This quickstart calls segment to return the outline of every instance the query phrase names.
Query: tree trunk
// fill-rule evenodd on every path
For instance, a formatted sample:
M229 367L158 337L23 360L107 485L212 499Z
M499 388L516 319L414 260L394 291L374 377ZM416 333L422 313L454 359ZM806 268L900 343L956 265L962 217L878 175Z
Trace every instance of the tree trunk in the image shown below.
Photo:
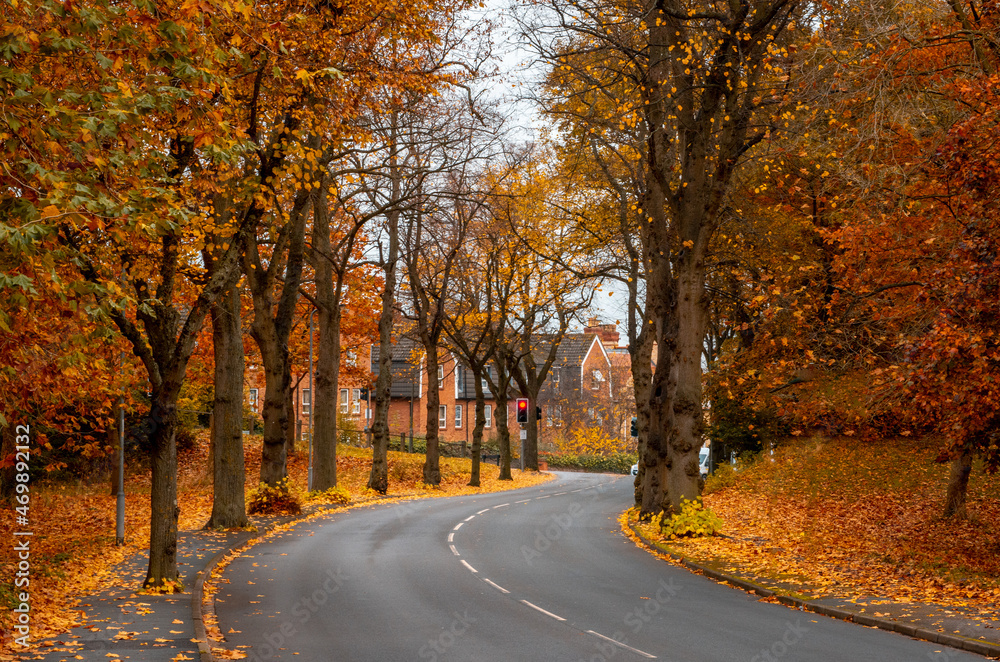
M683 501L693 501L699 497L699 453L703 442L704 422L702 407L702 366L701 361L707 311L705 298L704 271L699 264L682 264L677 277L678 321L676 366L678 375L673 404L673 426L669 431L667 496L671 512L679 512Z
M653 320L652 333L657 349L656 364L647 393L648 427L645 446L640 460L641 486L640 518L647 521L662 510L667 489L670 460L668 449L668 439L674 424L674 398L678 376L675 362L677 321L675 287L668 260L658 254L660 250L652 248L648 259L649 269L646 299L647 318ZM657 247L662 238L653 233L652 246Z
M340 359L340 307L333 294L332 283L317 284L317 296L321 303L320 312L318 360L315 371L315 406L313 411L315 432L313 448L313 489L322 491L335 487L337 483L337 405ZM318 282L321 276L317 273Z
M276 348L278 352L285 352L286 361L263 360L265 380L265 395L262 409L263 433L262 460L260 470L260 482L273 487L287 476L287 463L286 446L288 421L286 396L289 389L290 377L284 368L287 364L287 349Z
M480 487L480 482L482 437L485 426L485 394L482 387L481 371L473 371L472 375L475 382L475 424L472 435L471 472L469 486Z
M498 396L495 402L496 410L494 413L494 418L497 422L497 428L499 437L500 453L500 469L498 480L513 480L511 470L511 447L507 413L508 405L506 394L502 396Z
M287 388L285 397L286 416L288 423L285 429L285 447L286 457L294 456L296 444L296 434L298 430L297 401L300 401L300 395L299 386ZM291 387L291 379L289 374L289 384Z
M387 214L388 253L383 263L384 282L381 297L381 310L378 324L379 336L379 372L375 386L375 406L371 425L372 439L372 466L367 487L381 494L386 494L388 489L388 466L387 455L390 435L388 420L392 381L391 337L393 326L397 277L396 273L399 257L399 208L395 204ZM391 198L394 203L401 198L401 176L398 164L397 126L398 118L395 112L390 116L390 160Z
M263 443L260 476L260 481L272 487L287 476L287 448L290 434L294 437L294 420L290 420L289 405L291 378L291 365L289 351L289 340L294 320L304 262L306 217L312 200L310 194L304 190L297 192L288 223L288 247L279 301L274 306L272 292L278 277L277 268L283 264L278 255L272 255L270 263L264 268L256 241L250 240L245 260L245 273L253 296L254 312L251 333L260 351L265 377L265 396L262 411L263 421Z
M951 468L948 484L943 515L946 518L965 519L967 515L966 502L968 484L972 468L973 454L971 445L966 443L958 450L958 454L952 459Z
M151 513L149 559L147 575L143 587L160 587L170 582L179 585L180 580L176 564L179 509L177 499L177 454L175 437L178 421L176 405L177 390L172 388L172 392L154 391L150 415L151 427L151 484L150 501Z
M441 478L439 456L439 413L440 397L437 374L439 362L436 343L432 342L425 342L424 347L426 355L426 361L428 380L426 411L426 456L423 471L423 480L427 485L438 486Z
M648 333L642 333L634 346L630 346L630 359L635 403L636 407L637 429L638 473L634 480L634 500L635 506L641 508L646 465L644 459L650 427L650 387L652 379L652 336Z
M234 287L211 310L214 350L214 398L211 435L214 450L212 464L214 489L212 514L205 528L211 529L245 527L249 525L245 504L245 466L242 433L244 354L240 313L241 309L239 290Z

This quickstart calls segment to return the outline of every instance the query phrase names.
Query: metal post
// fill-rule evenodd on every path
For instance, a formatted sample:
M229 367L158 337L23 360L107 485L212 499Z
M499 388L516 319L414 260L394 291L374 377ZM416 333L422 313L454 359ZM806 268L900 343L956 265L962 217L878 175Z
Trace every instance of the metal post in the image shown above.
M313 331L314 315L316 311L314 307L310 314L309 323L309 371L310 405L308 420L308 462L307 485L307 491L311 492L313 488L313 412L315 404L315 393L313 375L314 375L313 364Z
M125 544L125 503L124 480L124 448L125 438L124 415L124 398L119 398L119 418L118 422L119 434L118 463L118 488L116 496L116 545L121 546Z

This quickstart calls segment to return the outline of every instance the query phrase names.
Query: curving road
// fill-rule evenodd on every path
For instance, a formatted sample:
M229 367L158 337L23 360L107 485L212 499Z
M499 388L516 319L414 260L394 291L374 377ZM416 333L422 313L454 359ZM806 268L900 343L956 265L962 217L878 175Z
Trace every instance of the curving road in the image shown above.
M661 561L634 546L620 532L616 517L631 502L631 478L561 472L553 483L499 494L413 501L339 513L301 525L248 551L229 565L215 607L229 647L245 651L250 660L414 662L420 660L586 662L653 659L686 662L745 660L749 662L860 660L911 662L918 660L975 660L983 658L904 637L766 603Z

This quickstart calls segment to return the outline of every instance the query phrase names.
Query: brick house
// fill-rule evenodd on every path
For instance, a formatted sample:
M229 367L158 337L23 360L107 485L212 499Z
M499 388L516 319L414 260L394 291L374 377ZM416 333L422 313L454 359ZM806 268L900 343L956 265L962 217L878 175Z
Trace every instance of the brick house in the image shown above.
M608 413L617 384L609 350L617 345L618 335L614 324L600 325L593 318L583 333L566 334L560 344L556 359L540 393L537 405L542 408L542 420L539 425L540 443L580 426L608 425ZM415 437L424 437L426 409L424 395L431 384L425 368L422 345L401 337L392 349L392 368L393 378L389 411L389 428L392 436L409 435L411 428ZM442 350L438 373L432 381L439 391L438 425L441 442L470 444L475 420L475 387L471 371L450 352ZM340 379L338 405L338 428L343 432L362 432L369 426L374 405L372 389L378 374L378 345L356 344L358 351L345 351ZM297 438L305 438L308 432L312 393L308 366L295 372L292 379ZM247 404L250 413L259 417L264 391L263 370L250 364L247 376ZM495 436L497 408L485 380L483 386L486 396L486 420L484 442ZM513 437L517 436L518 425L515 420L514 399L520 396L514 384L505 414ZM536 352L540 362L549 349L543 344Z
M612 393L612 366L601 335L588 327L583 334L566 334L560 344L554 364L539 395L538 406L542 407L541 441L545 440L549 429L593 424L595 420L602 419ZM422 348L411 340L403 338L393 347L392 369L393 373L389 420L391 434L409 433L411 426L415 436L422 437L425 432L426 407L423 396L430 384L421 356ZM466 367L451 352L442 352L437 375L433 382L439 390L440 403L438 417L440 439L446 443L471 443L471 429L475 423L475 387L471 370ZM483 439L488 441L495 431L496 404L484 380L486 399L486 425ZM513 400L521 395L512 391L505 414L513 435L517 430ZM372 373L377 376L378 347L372 347ZM544 345L537 350L539 360L548 352Z
M339 379L338 416L338 429L343 432L363 431L368 424L371 416L371 409L369 385L374 379L367 370L370 347L364 343L351 343L359 349L344 349ZM295 438L306 439L309 430L312 399L311 377L307 366L296 366L291 378L295 428ZM248 415L260 419L265 387L263 369L252 363L247 369L246 380L246 399Z

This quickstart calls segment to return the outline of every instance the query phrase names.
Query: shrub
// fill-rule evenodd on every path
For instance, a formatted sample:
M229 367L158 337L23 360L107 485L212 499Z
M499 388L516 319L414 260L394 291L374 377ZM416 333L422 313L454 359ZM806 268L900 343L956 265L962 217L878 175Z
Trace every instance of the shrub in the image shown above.
M347 489L339 485L323 491L315 491L309 494L310 499L327 503L345 505L351 503L351 496Z
M299 496L292 487L287 476L272 487L262 483L257 489L251 491L248 496L248 514L294 515L301 512L301 502Z
M638 461L638 455L634 453L618 453L610 455L550 454L541 455L539 459L546 461L551 468L561 468L572 469L590 472L629 474L632 466Z
M731 486L736 482L737 476L737 472L733 465L726 463L716 465L715 471L707 478L703 492L708 494L722 490Z
M668 538L695 537L714 535L723 527L723 521L709 509L704 507L700 499L694 500L683 500L681 512L668 517L663 514L659 515L659 521L661 533Z

